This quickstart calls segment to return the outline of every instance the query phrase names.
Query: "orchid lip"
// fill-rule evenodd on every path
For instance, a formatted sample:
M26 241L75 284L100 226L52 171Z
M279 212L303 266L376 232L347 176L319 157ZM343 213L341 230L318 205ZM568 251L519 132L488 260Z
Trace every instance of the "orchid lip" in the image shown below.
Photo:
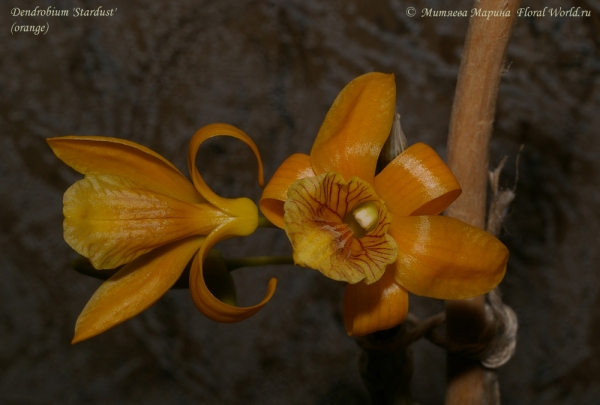
M392 220L383 201L380 200L369 183L357 177L352 177L346 182L340 173L330 172L324 174L299 180L290 187L284 207L284 228L293 246L295 263L302 266L316 269L329 278L353 284L365 280L365 284L371 284L379 279L387 266L397 259L397 245L386 232Z

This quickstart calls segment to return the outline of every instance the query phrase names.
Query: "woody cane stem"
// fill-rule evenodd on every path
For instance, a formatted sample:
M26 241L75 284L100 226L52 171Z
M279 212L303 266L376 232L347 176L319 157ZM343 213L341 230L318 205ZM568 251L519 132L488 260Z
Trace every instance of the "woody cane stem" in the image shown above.
M484 229L485 221L489 144L495 112L496 102L506 52L520 0L476 0L473 7L483 11L498 11L497 15L490 18L471 16L460 67L450 123L448 143L448 163L463 189L462 195L446 210L445 214ZM484 385L484 371L477 362L449 354L448 359L448 382L445 405L480 405L489 402L491 388ZM448 339L461 343L475 342L485 325L484 296L479 296L468 300L446 301Z

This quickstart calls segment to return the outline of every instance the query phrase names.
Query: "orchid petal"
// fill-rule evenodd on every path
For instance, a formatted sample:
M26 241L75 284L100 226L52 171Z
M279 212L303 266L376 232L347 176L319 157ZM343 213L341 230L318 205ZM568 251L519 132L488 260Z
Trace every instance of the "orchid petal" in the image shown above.
M58 158L77 171L85 175L95 175L102 174L118 176L140 188L191 203L205 202L189 181L177 168L157 153L143 146L133 142L121 139L96 136L67 136L47 139L48 144Z
M150 192L126 182L122 177L114 175L89 175L72 185L64 194L64 239L76 251L89 259L96 269L112 269L131 261L155 248L192 235L206 235L231 217L207 203L193 204L163 195Z
M394 280L394 273L390 267L377 282L367 285L365 283L347 284L344 297L344 320L346 331L349 336L363 336L370 333L391 328L403 322L408 312L408 292Z
M374 181L374 187L380 198L385 201L389 211L396 216L421 215L437 215L445 209L459 196L462 191L456 179L447 166L433 149L421 142L413 145L400 154L377 175Z
M226 304L215 297L210 291L206 285L203 274L203 262L212 246L221 240L236 236L245 236L238 233L240 228L237 223L240 219L235 219L218 228L212 233L208 237L193 261L190 274L190 291L195 304L200 311L209 318L218 322L228 323L239 322L257 313L270 299L275 291L277 280L273 278L269 282L266 296L259 304L248 307L238 307Z
M72 343L76 343L97 335L139 314L153 304L170 289L180 276L189 261L204 241L205 237L194 237L184 239L156 249L126 265L100 286L89 301L78 318L75 327L75 333Z
M308 177L314 177L315 174L312 168L309 156L304 154L293 154L282 163L276 171L272 178L266 186L263 191L259 205L261 210L267 219L280 228L283 228L284 204L287 199L287 192L290 186L297 180Z
M453 218L438 216L420 216L398 217L394 216L388 232L398 244L398 256L394 272L396 281L413 294L440 299L463 299L485 294L494 288L502 279L505 273L509 253L506 247L494 236L480 229Z
M194 184L199 193L207 200L211 203L233 216L238 216L243 215L247 208L249 200L246 198L230 199L224 198L219 196L210 189L201 176L196 168L195 161L198 150L201 144L208 139L217 136L229 136L241 140L253 150L258 162L258 181L261 188L264 182L263 167L258 148L249 136L237 128L227 124L221 124L217 123L204 126L196 132L190 142L188 154L188 167Z
M391 130L395 109L396 92L394 74L371 73L356 78L345 87L337 97L329 111L321 127L310 153L313 169L317 175L328 172L338 172L347 180L353 176L359 177L372 184L372 182L379 154Z

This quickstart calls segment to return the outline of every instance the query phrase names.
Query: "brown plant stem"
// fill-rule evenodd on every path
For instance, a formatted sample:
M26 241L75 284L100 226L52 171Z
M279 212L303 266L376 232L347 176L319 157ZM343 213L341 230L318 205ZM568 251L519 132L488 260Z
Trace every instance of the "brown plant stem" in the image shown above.
M495 112L496 102L506 52L520 0L475 0L473 8L483 12L490 11L508 12L511 16L471 16L460 68L450 124L448 143L448 163L463 189L462 195L446 210L446 215L459 219L472 225L484 228L485 224L489 144ZM448 354L448 382L445 405L476 405L493 403L496 389L492 384L486 384L488 377L478 362ZM476 341L485 326L484 297L480 296L467 300L446 302L448 338L462 344Z
M405 323L389 330L378 332L363 337L355 338L362 350L359 362L359 370L364 383L369 393L372 405L414 405L410 393L410 384L413 371L412 356L408 346L412 342L408 332L409 326Z

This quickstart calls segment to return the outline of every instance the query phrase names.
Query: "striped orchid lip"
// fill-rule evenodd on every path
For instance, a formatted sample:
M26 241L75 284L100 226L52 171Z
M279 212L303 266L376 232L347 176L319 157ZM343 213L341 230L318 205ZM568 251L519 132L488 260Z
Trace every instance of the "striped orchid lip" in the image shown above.
M346 183L340 174L332 172L299 180L290 187L284 207L284 227L294 249L294 259L296 264L318 270L329 278L354 284L363 280L369 285L381 278L388 264L395 262L397 255L397 247L395 242L387 233L391 220L384 203L379 199L370 185L358 177L353 177Z

